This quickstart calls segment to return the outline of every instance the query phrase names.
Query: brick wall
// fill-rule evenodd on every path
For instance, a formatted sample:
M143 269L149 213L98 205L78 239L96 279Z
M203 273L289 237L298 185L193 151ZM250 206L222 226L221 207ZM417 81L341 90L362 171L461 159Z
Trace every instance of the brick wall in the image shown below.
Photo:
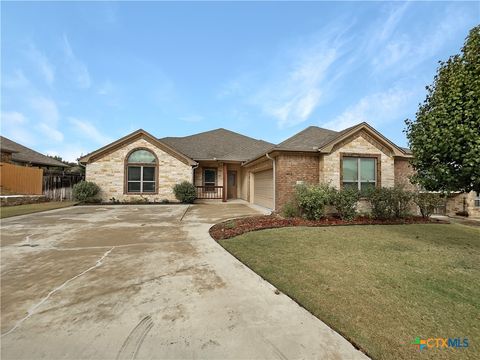
M317 154L311 155L307 155L281 154L275 158L276 164L275 184L276 190L275 199L276 203L276 211L281 211L284 205L293 197L295 188L297 181L302 181L307 184L319 184L319 157Z
M86 169L86 180L94 182L101 188L100 195L102 201L109 201L113 197L118 200L123 201L133 201L145 199L152 202L167 199L171 201L176 201L172 189L173 185L185 181L192 182L192 167L184 163L155 146L145 139L141 138L124 146L110 153L91 163L87 164ZM152 151L158 157L158 193L150 195L143 194L137 195L124 194L125 170L125 159L129 152L136 148L146 148Z
M415 190L415 186L410 182L409 177L413 175L414 171L412 167L409 163L409 159L402 159L398 158L394 160L394 169L395 185L402 185L408 190Z

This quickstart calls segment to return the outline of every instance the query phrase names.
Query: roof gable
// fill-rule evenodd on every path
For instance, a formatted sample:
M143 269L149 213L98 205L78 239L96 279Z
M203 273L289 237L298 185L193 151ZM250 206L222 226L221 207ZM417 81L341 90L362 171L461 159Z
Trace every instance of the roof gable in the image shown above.
M363 131L374 139L372 140L377 142L391 151L392 156L398 156L409 157L412 155L404 149L399 147L383 135L365 122L362 123L346 129L342 131L335 137L326 143L319 147L319 151L323 153L330 153L335 150L338 146L356 134Z
M187 156L186 156L162 141L156 138L149 133L142 129L140 129L115 141L80 158L79 162L84 164L93 162L114 151L132 142L142 138L148 141L163 151L167 153L188 165L196 165L196 162Z
M57 160L47 156L27 147L13 141L5 137L0 136L0 147L3 152L11 153L12 161L22 163L34 164L38 165L60 167L69 167L69 166Z

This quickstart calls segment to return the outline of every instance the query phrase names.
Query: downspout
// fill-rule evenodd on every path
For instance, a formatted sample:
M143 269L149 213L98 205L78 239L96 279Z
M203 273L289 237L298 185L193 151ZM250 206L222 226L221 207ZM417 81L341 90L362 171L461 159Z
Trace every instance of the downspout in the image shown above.
M198 165L192 166L192 183L195 187L195 170L199 167L199 163L196 164Z
M271 156L267 153L265 154L267 158L268 159L272 160L273 164L273 194L273 211L277 210L276 209L276 163L275 158L269 157Z

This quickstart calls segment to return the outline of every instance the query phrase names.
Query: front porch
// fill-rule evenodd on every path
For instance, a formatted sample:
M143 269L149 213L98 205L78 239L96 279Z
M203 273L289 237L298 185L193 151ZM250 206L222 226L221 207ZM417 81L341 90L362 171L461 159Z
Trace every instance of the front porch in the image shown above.
M195 186L197 195L197 199L206 200L221 200L224 202L235 199L246 199L246 193L244 197L241 188L241 171L240 162L203 161L199 161L199 165L194 171L194 177L193 182Z

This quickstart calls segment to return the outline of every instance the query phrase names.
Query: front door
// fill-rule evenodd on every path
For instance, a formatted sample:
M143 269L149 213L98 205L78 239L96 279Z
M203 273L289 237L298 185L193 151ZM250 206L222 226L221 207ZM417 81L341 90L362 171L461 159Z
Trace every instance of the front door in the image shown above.
M235 171L228 171L227 184L227 198L230 199L236 199L237 197L237 172Z

